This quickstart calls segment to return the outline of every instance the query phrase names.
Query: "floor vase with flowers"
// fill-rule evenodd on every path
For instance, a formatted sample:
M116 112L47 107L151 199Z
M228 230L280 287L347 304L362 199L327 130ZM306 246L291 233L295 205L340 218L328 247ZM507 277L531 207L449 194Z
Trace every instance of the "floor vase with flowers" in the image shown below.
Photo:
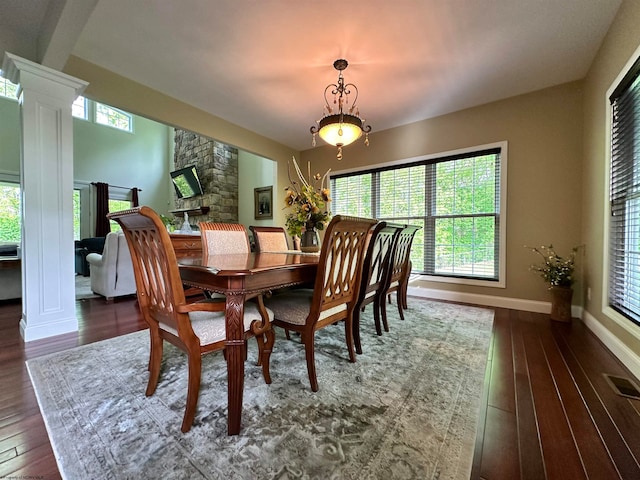
M551 286L550 291L552 296L550 320L565 322L571 322L572 317L571 310L571 305L573 293L573 289L569 286Z
M311 222L307 222L305 226L305 230L301 236L301 251L306 252L316 252L320 251L320 241L318 233L315 227Z

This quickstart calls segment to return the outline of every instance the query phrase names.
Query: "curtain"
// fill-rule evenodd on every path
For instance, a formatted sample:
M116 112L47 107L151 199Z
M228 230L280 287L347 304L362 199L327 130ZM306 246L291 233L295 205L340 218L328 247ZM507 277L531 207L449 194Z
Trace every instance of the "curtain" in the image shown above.
M133 207L138 207L139 205L139 199L138 195L139 189L136 187L135 187L131 189L132 195L132 203Z
M111 229L109 221L106 216L109 212L109 187L108 183L99 182L95 183L97 196L96 205L96 224L95 235L98 237L102 237L107 235Z

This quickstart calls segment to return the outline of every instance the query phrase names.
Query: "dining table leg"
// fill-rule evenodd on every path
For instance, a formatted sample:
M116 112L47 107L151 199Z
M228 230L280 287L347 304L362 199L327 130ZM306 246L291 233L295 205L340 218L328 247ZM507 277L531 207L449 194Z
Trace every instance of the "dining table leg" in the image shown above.
M245 349L246 345L244 339L244 328L243 323L245 294L226 294L226 340L225 345L228 376L228 435L235 435L240 434L243 396Z

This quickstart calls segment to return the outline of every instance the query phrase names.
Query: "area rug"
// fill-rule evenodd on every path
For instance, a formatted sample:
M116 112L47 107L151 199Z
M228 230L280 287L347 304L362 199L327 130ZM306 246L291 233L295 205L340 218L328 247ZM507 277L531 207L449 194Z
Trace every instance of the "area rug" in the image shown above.
M363 353L354 364L348 362L343 325L327 327L316 334L316 361L320 391L312 393L307 376L304 348L294 336L289 341L278 331L271 363L272 385L266 385L255 362L257 355L256 341L250 341L246 369L241 435L227 436L226 364L221 353L204 356L201 392L194 427L184 435L180 430L186 395L186 356L167 343L160 382L153 397L145 397L149 341L146 330L27 361L28 367L61 473L65 479L398 479L468 479L471 468L484 375L493 322L492 310L410 298L404 321L399 318L394 304L389 307L390 332L376 337L370 307L361 319Z
M92 298L96 298L101 297L91 291L90 276L75 275L75 291L77 300Z

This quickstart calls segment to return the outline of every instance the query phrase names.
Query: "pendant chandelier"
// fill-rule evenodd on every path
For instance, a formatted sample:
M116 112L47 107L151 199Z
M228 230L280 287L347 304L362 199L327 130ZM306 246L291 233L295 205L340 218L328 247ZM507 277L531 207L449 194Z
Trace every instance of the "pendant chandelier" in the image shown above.
M365 120L361 118L357 107L358 89L354 84L350 83L345 84L342 72L347 68L348 62L343 59L338 59L333 64L334 68L339 71L338 82L327 86L324 93L325 105L322 118L310 130L312 137L312 146L316 147L316 133L327 143L338 147L337 159L342 160L342 147L352 143L365 134L365 146L369 145L368 135L371 130L371 125L365 125ZM349 107L349 96L353 89L355 96ZM333 97L333 107L328 101L328 91Z

